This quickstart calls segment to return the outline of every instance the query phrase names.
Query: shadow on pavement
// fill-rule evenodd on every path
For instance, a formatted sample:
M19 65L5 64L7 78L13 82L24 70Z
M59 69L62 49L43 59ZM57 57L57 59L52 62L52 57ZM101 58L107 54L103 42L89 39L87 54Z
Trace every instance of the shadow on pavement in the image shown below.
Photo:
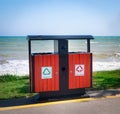
M34 97L28 98L17 98L6 100L0 100L0 107L4 107L17 106L24 105L33 104L40 103L51 102L58 101L67 100L79 98L87 98L90 96L86 94L85 95L81 95L80 97L80 95L76 95L64 96L60 97L62 96L51 98L42 98L42 100L39 96L39 94L35 95Z
M22 105L33 104L37 102L33 99L35 98L13 98L15 99L4 100L0 100L0 107L5 107L14 106L18 106Z
M108 96L112 96L115 95L120 94L120 88L116 89L111 89L103 90L89 91L86 93L91 97L96 98Z

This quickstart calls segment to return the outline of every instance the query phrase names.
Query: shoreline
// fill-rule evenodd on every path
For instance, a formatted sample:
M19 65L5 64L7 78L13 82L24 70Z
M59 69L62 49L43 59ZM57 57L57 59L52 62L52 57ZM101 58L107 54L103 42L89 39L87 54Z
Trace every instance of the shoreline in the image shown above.
M0 75L10 74L13 75L17 75L22 76L22 75L24 76L29 75L29 69L28 60L8 60L6 63L2 64L0 64ZM100 62L96 61L94 62L93 63L93 72L98 71L108 71L113 70L120 69L120 62Z

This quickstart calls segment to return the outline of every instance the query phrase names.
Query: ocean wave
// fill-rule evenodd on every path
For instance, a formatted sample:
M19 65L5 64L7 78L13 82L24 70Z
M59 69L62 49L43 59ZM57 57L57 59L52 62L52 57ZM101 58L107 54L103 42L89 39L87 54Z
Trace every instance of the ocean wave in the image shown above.
M120 57L120 52L114 54L119 57Z
M18 75L28 75L29 73L29 67L28 60L7 60L7 62L2 64L0 64L0 75L8 74L12 74L15 75L13 74Z
M97 61L111 62L119 62L120 60L120 53L118 52L113 52L109 53L94 53L93 55L94 61L98 62Z
M92 44L98 44L100 42L94 41L89 42ZM85 41L85 44L87 44L87 41Z
M8 61L3 64L0 64L0 75L8 74L12 74L15 75L13 74L21 76L25 75L29 75L29 64L28 60L6 60ZM120 62L93 62L93 71L102 71L111 70L120 69Z
M111 70L120 69L120 62L93 62L93 71L104 71Z

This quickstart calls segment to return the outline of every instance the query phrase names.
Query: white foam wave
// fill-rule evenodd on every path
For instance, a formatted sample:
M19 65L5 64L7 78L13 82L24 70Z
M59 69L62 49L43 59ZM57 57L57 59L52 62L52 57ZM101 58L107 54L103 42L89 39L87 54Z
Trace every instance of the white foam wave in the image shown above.
M120 62L93 62L93 71L104 71L111 70L120 69Z
M117 56L120 56L120 52L114 54Z
M0 64L0 75L7 74L23 75L28 75L29 73L29 65L27 60L7 60L7 63L3 64Z
M94 41L89 42L92 44L98 44L100 42ZM87 41L84 42L87 44Z
M0 75L7 74L13 74L22 76L23 75L29 75L29 65L28 60L7 60L7 62L3 64L0 64ZM120 69L120 62L93 62L93 71L102 71L111 70Z

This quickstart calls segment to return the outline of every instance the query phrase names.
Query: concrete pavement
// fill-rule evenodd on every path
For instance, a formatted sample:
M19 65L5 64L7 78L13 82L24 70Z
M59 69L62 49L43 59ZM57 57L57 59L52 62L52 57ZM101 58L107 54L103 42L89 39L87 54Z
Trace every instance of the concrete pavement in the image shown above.
M120 114L120 95L115 97L112 97L114 96L107 98L96 98L98 99L92 98L87 98L86 102L84 99L83 101L76 99L78 100L58 101L55 103L56 102L50 103L52 102L47 103L43 103L31 106L32 107L25 107L29 105L24 106L20 108L16 107L16 110L15 108L11 109L2 110L1 109L0 114L31 114L35 113L36 114Z
M92 91L88 91L87 94L91 97L87 98L80 98L69 100L65 100L52 102L40 103L36 103L35 104L34 99L29 99L31 98L24 100L26 99L13 99L10 101L4 100L0 100L0 114L5 114L9 113L10 114L14 114L13 112L17 113L21 113L23 112L31 114L32 113L47 114L45 113L58 114L60 113L64 114L68 113L75 114L83 113L87 114L85 113L93 114L91 113L100 114L108 114L119 114L120 110L119 105L120 107L120 89L110 89L110 90ZM6 102L6 107L5 105Z
M19 106L23 105L32 104L38 103L40 102L35 99L37 99L36 96L35 97L29 98L24 98L14 99L4 100L0 100L0 107L4 107L15 106ZM95 91L91 90L90 92L90 90L86 90L87 96L91 98L98 98L108 96L113 96L119 94L120 94L120 88L116 89L112 89L102 90L95 90L97 91L93 90ZM45 101L52 101L50 100L54 101L54 99L49 99ZM79 98L81 97L76 97ZM67 98L70 99L72 98Z

